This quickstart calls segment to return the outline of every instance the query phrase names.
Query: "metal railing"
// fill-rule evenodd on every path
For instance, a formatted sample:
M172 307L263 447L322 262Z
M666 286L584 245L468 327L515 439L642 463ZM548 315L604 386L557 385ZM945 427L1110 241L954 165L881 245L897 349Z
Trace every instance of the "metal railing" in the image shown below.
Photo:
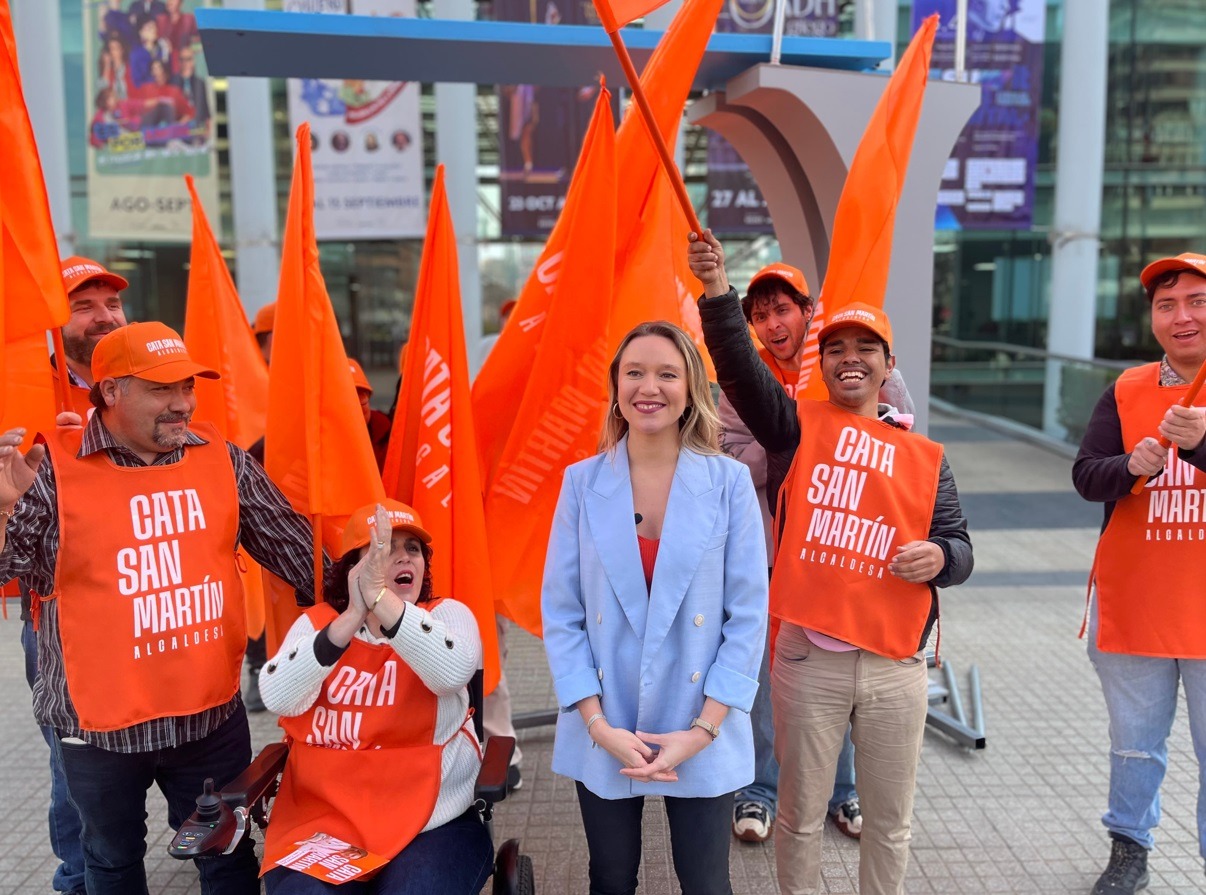
M1094 406L1102 393L1124 370L1142 362L1080 358L1048 352L1042 349L1000 342L962 340L934 334L931 358L931 395L959 408L1011 420L1073 445L1079 444ZM1045 402L1051 400L1058 402L1052 412L1045 413Z

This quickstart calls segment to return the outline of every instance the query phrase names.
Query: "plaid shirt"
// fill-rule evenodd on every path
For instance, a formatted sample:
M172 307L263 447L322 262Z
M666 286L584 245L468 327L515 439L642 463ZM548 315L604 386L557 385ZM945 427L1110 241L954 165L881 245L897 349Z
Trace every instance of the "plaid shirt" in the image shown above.
M192 715L159 718L112 732L82 731L67 688L59 628L57 599L41 602L38 636L38 672L33 691L33 711L39 724L55 727L61 736L75 736L103 749L124 753L153 751L189 743L209 735L235 712L240 698L237 693L227 704ZM259 563L295 587L301 600L313 601L312 535L308 520L295 512L261 467L240 448L228 443L239 503L239 541ZM5 546L0 555L0 580L18 577L37 594L53 593L60 534L55 476L48 458L41 463L32 486L17 504L16 513L7 525ZM79 454L81 458L103 450L117 466L134 468L148 466L142 459L115 439L95 413L83 433ZM158 455L151 466L171 465L183 459L187 447L205 444L205 440L189 431L184 447Z

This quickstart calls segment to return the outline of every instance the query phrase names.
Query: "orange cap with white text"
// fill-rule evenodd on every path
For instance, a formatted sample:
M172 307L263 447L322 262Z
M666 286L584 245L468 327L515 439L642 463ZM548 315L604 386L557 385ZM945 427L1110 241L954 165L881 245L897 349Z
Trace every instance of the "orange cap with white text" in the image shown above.
M126 289L130 285L126 279L108 270L96 261L80 256L72 256L62 260L61 265L61 273L65 288L68 294L88 283L95 281L109 285L119 291Z
M193 377L216 379L221 378L218 373L192 360L187 348L178 333L162 323L153 321L128 324L105 335L96 345L91 362L92 375L95 381L131 376L163 384L178 382Z
M1206 277L1206 256L1194 253L1183 253L1174 257L1168 257L1160 259L1147 265L1140 274L1141 283L1145 289L1149 289L1152 282L1163 274L1173 271L1184 270Z
M351 550L367 546L370 541L372 524L376 518L377 504L371 503L360 508L351 515L342 534L342 547L345 555ZM430 533L423 528L421 520L413 508L397 500L386 498L380 502L387 510L393 531L401 530L412 534L426 544L430 544L432 539Z
M810 295L808 284L802 272L798 269L782 262L773 262L760 269L750 281L747 292L755 286L760 281L773 278L783 280L800 293L806 296Z
M892 351L892 331L890 321L883 309L861 302L854 302L846 305L834 313L829 318L818 336L818 345L823 347L826 336L839 329L853 326L867 329L876 335L887 344L889 351Z

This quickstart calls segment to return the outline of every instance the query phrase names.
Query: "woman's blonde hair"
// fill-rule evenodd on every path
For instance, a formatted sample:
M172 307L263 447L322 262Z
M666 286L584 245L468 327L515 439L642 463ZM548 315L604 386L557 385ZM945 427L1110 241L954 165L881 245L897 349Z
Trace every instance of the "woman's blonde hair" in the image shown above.
M704 363L697 347L691 337L679 327L666 321L652 321L637 325L622 340L610 364L608 374L608 410L599 443L600 452L612 450L629 430L628 422L618 412L618 378L621 358L629 344L635 339L647 336L658 336L669 340L684 358L686 371L688 406L679 422L681 446L701 454L710 455L719 454L720 421L712 399L712 393Z

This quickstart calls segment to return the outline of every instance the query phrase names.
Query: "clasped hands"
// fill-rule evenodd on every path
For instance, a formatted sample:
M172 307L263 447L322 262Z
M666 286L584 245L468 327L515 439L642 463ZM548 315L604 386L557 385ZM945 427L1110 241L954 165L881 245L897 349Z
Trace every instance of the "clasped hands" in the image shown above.
M1159 426L1159 434L1182 450L1188 451L1200 448L1206 435L1206 411L1202 408L1173 405L1166 413ZM1167 460L1168 450L1155 437L1145 437L1132 450L1127 466L1128 471L1131 475L1154 477L1162 471Z
M610 726L603 718L593 725L590 733L591 739L623 764L620 773L639 782L673 783L678 781L676 767L706 748L713 740L707 732L698 727L661 734L654 734L638 731L634 732ZM660 747L655 751L649 744Z

